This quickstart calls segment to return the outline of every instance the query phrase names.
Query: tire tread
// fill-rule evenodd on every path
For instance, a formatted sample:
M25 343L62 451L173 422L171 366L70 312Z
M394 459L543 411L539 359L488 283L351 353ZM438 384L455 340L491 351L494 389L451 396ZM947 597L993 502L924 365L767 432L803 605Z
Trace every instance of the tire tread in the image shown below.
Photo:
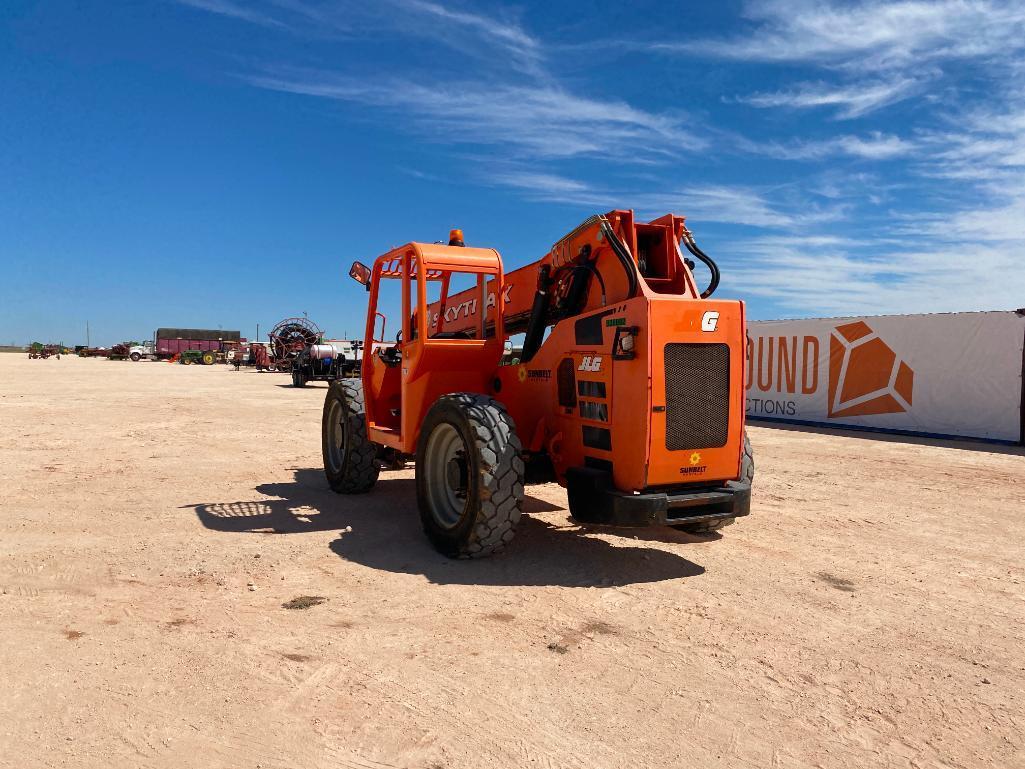
M513 421L501 403L486 395L470 393L454 393L442 397L435 406L445 403L455 406L468 421L480 465L480 500L476 518L465 540L458 543L446 542L443 547L432 535L436 545L448 555L460 558L482 558L498 553L512 540L522 513L524 463L522 457L522 445L516 433Z
M330 384L325 405L323 423L324 459L325 471L332 490L338 493L349 494L363 493L370 490L378 479L380 468L377 458L377 445L368 439L362 384L359 380L336 380ZM334 396L340 398L349 430L349 456L343 471L338 477L330 474L327 456L328 424L330 401Z

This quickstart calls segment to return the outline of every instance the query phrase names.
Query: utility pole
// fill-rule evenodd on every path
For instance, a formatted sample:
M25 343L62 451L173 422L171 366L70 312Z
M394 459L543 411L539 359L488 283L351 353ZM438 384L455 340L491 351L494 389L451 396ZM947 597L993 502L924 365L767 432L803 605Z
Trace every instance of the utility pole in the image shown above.
M255 341L259 343L260 338L259 329L259 323L257 323L256 328L256 337Z
M91 347L90 338L90 333L89 322L87 319L86 323L87 343L86 347L88 348Z

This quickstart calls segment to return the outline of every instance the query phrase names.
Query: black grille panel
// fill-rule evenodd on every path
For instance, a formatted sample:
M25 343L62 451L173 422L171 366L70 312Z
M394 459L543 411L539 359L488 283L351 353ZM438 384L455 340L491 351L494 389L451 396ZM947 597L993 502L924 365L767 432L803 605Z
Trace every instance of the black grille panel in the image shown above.
M558 399L560 406L571 408L575 408L577 404L575 373L575 363L573 358L566 358L561 361L557 371L557 379Z
M723 447L727 441L729 418L730 351L727 344L704 344L672 343L665 346L666 434L666 449L671 450L684 450Z

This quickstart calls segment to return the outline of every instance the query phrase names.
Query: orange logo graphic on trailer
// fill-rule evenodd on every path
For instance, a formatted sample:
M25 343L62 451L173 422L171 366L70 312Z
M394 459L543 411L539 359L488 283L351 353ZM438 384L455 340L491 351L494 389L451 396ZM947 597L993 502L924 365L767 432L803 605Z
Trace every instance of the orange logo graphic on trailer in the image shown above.
M907 412L911 408L914 372L864 321L837 326L830 335L828 398L828 417L860 416Z

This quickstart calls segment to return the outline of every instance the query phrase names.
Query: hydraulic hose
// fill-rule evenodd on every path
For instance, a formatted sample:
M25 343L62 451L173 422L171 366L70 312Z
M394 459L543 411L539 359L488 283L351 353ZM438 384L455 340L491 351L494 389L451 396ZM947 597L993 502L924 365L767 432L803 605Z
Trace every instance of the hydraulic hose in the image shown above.
M548 291L554 278L549 265L543 265L539 270L538 283L526 330L523 348L521 354L521 362L527 362L532 359L541 345L550 310L548 306ZM636 266L628 249L618 237L605 216L597 215L590 217L559 242L565 242L596 221L599 222L602 238L608 243L622 265L628 281L628 297L634 297L638 291L638 280ZM605 282L599 271L591 264L587 263L576 267L592 272L600 283L603 307L607 303Z
M684 229L682 235L681 239L684 245L690 253L706 265L711 273L710 281L707 287L700 295L701 298L706 298L712 295L719 285L720 279L720 272L716 263L698 247L689 230Z
M602 238L610 245L624 269L628 282L628 298L635 296L639 288L636 265L626 245L619 239L607 218L603 215L593 215L564 237L552 248L553 252L559 244L564 243L595 222L599 222Z
M598 216L601 223L601 231L622 265L627 277L629 286L628 298L636 296L638 288L637 270L633 259L626 246L618 237L605 216Z
M597 279L600 285L602 306L607 305L606 285L600 272L592 263L586 263L583 267L589 270Z
M550 286L550 265L542 265L539 271L536 291L527 326L520 358L521 363L529 362L534 356L541 345L546 324L546 319L548 299L548 290Z
M602 306L607 305L607 296L604 280L600 272L589 261L582 261L571 267L563 267L556 275L569 269L568 288L558 300L554 308L553 319L559 319L579 314L589 294L592 275L596 277L600 285Z

